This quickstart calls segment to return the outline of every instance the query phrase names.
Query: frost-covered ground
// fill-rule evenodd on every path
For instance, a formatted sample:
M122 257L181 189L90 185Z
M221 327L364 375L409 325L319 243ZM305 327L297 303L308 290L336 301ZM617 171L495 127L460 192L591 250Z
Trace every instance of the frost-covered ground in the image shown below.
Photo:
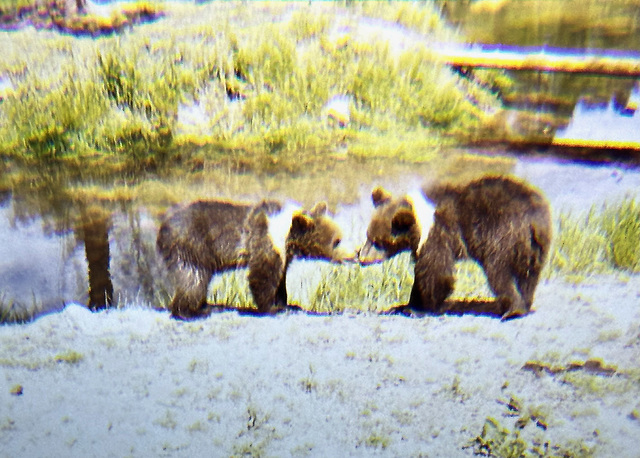
M495 417L506 429L515 430L516 421L533 417L519 433L530 444L548 442L581 455L586 447L594 447L596 456L637 456L640 445L640 278L598 278L579 286L556 281L540 285L534 315L507 322L481 317L430 317L419 319L366 315L321 317L298 314L259 319L225 312L196 323L171 320L167 313L133 308L93 314L76 304L24 326L6 326L0 329L0 456L225 456L249 453L273 456L335 456L380 454L387 456L471 456L474 450L461 448L482 432L487 417ZM545 364L548 370L527 370L526 363ZM520 410L511 412L506 404L513 398ZM581 367L589 359L600 361L600 365Z
M501 441L490 417L510 431L505 441L516 442L516 431L525 447L583 456L591 449L596 456L635 457L640 445L640 276L619 274L591 278L577 285L556 278L539 285L532 315L507 322L485 317L455 316L413 318L367 314L326 316L291 314L270 318L243 317L234 312L219 313L197 323L170 320L169 313L134 307L93 314L76 304L27 324L0 326L0 456L224 456L248 454L275 456L345 456L349 455L418 456L472 456L474 439L483 434L495 454ZM640 173L630 169L562 164L542 160L519 163L515 172L544 189L555 211L578 211L640 191Z

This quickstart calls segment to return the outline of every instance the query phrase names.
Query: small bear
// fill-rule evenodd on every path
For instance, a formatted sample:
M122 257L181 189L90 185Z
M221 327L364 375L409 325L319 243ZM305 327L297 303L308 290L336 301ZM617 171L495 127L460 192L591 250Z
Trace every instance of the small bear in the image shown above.
M357 254L362 264L382 261L402 251L411 251L415 262L415 277L408 307L414 310L439 314L445 311L445 301L454 289L454 263L467 257L476 260L482 267L499 304L503 319L524 316L530 311L540 275L550 249L552 233L549 203L538 190L514 178L503 176L484 176L465 185L435 185L424 188L422 192L394 199L385 189L378 187L371 193L375 209L367 231L367 241Z
M193 318L207 314L206 298L209 284L214 274L241 267L248 267L249 286L259 314L271 314L287 306L286 270L294 257L329 260L337 263L347 258L339 248L342 236L339 228L327 214L326 202L319 203L308 213L292 202L284 206L275 201L263 201L256 205L218 200L202 200L172 209L162 223L157 236L157 247L175 281L176 289L170 307L173 316L177 318Z

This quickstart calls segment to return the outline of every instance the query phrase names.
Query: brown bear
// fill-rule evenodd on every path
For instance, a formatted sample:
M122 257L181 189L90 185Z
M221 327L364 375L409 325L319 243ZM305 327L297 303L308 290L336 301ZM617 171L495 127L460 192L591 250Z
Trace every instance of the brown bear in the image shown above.
M408 306L413 310L439 314L445 312L445 301L454 289L454 263L467 257L476 260L483 268L489 284L495 295L503 319L526 315L531 309L535 290L550 247L552 230L549 204L539 191L516 179L502 176L484 176L465 185L434 185L423 189L423 194L394 198L384 188L377 188L371 193L375 209L367 231L367 241L357 254L361 263L379 262L402 251L411 250L415 264L415 278Z
M284 206L274 201L263 201L256 205L218 200L203 200L174 208L166 217L160 227L157 239L157 247L175 281L176 289L170 307L173 316L177 318L192 318L205 315L209 312L206 302L208 286L214 274L241 267L248 267L249 286L259 314L271 314L287 306L286 275L287 268L294 257L314 258L340 262L346 258L338 247L341 241L341 231L328 215L326 203L319 203L308 213L291 203Z

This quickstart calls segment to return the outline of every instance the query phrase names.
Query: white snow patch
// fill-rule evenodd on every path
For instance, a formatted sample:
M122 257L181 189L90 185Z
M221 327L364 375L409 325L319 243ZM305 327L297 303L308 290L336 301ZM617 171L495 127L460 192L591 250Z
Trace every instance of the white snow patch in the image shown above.
M556 139L590 140L599 141L610 141L636 143L640 145L640 112L636 110L632 114L622 115L615 109L612 101L604 108L593 108L581 101L576 104L573 115L569 124L566 128L558 131L555 136Z
M323 109L323 113L328 117L334 118L343 125L349 124L350 118L350 103L352 103L352 98L347 95L335 95L329 99Z

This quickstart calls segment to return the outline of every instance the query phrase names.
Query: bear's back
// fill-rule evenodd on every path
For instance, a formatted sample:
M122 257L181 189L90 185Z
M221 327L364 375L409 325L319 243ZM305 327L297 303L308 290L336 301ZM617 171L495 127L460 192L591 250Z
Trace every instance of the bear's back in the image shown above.
M167 261L171 263L183 263L195 265L211 271L219 270L242 263L242 247L246 225L246 220L253 206L249 204L231 202L220 200L200 200L185 206L178 206L169 213L161 225L157 240L157 247Z
M477 180L462 188L457 198L457 202L461 210L470 211L475 208L488 215L514 216L519 215L523 216L531 210L537 211L548 207L546 201L539 191L526 184L508 177L496 176L489 176Z
M538 190L527 184L508 177L490 176L477 180L462 188L456 198L456 204L459 223L465 238L470 239L474 237L472 233L482 232L493 238L496 243L500 240L504 242L510 239L521 238L526 241L533 237L546 254L551 238L551 217L549 204L543 195Z
M523 234L533 231L543 246L547 246L551 238L551 216L548 202L540 191L525 183L507 176L485 176L464 185L436 185L424 190L425 195L438 206L440 216L448 227L460 227L464 238L469 239L478 238L474 234L484 233L487 238L491 233L493 237L501 238L513 235L519 231Z

